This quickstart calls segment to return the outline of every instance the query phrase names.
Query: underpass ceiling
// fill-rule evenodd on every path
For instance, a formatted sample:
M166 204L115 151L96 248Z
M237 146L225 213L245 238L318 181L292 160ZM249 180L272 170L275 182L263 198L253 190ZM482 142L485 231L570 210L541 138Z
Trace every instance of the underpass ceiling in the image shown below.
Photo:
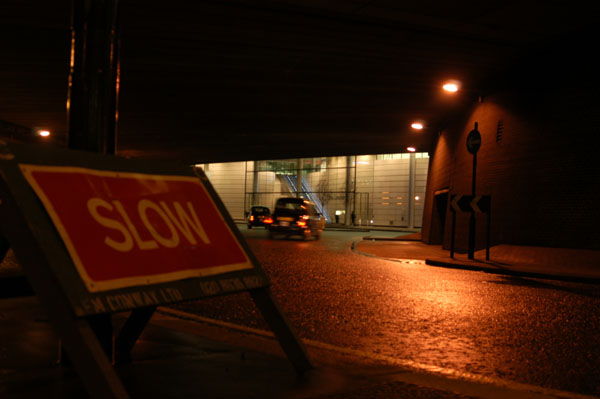
M464 112L493 86L498 76L520 64L530 52L591 24L597 15L567 2L470 1L457 3L441 1L403 2L390 0L350 1L187 1L123 0L121 4L121 86L119 110L118 152L126 156L153 158L179 158L189 163L294 157L402 152L410 145L427 152L447 119ZM64 144L67 131L65 106L66 102L70 47L70 1L4 0L0 6L0 42L3 50L0 72L0 121L30 128L46 128L53 132L55 142ZM461 80L464 90L451 97L439 90L444 79ZM426 121L426 129L419 133L411 130L410 123L417 118Z

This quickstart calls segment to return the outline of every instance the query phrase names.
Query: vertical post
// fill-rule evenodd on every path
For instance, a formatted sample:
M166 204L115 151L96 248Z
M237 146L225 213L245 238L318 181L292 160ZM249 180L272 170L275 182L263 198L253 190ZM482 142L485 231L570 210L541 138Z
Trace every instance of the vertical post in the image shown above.
M71 54L67 108L69 129L68 134L68 148L108 154L116 153L116 139L118 112L119 74L119 0L76 0L72 2L71 27ZM92 316L88 320L107 355L112 358L112 322L110 313Z
M344 216L344 226L349 224L348 218L351 213L350 208L351 208L349 194L350 196L350 186L352 178L351 168L352 164L352 157L347 155L346 160L346 168L345 189L345 193Z
M73 0L71 28L71 56L67 108L69 128L68 137L68 148L77 149L110 154L114 154L116 150L116 139L118 112L119 74L119 0Z
M478 130L478 123L474 122L474 129L467 135L467 149L473 156L472 188L472 198L475 198L476 194L476 177L477 157L477 153L481 145L481 135ZM476 226L475 213L473 209L471 209L470 219L468 247L468 259L474 259L475 246Z
M258 197L259 183L259 176L258 167L259 163L258 161L254 161L253 179L251 203L250 206L257 205L259 205Z
M358 216L356 213L356 198L357 178L357 169L358 165L357 161L357 157L355 154L354 159L354 171L353 192L353 199L352 214L354 214L356 219Z
M415 185L415 174L416 166L415 168L416 161L415 154L411 152L409 162L409 183L408 206L408 227L413 229L414 223L414 207Z
M259 169L258 171L259 162L255 161L254 160L253 180L253 185L252 189L254 193L257 193L259 189ZM252 205L257 205L253 203Z
M487 216L487 223L486 242L486 260L490 260L490 252L491 232L491 198L490 201L490 205L488 209Z
M371 209L370 193L366 193L366 204L367 220L367 225L371 225L370 224L371 217L373 213Z
M298 157L297 162L297 172L296 191L296 197L302 197L302 159Z
M246 215L247 209L247 189L248 169L248 161L245 161L244 168L245 168L244 175L244 179L243 200L243 213L245 219L247 215L247 213Z
M457 212L452 209L452 220L451 235L451 239L450 258L454 258L455 238L455 231L456 217L456 213Z
M475 245L476 227L476 223L475 214L474 210L470 210L470 226L469 231L468 254L468 258L472 260L474 259ZM477 155L475 152L473 155L472 192L473 199L475 198L476 192L476 175Z

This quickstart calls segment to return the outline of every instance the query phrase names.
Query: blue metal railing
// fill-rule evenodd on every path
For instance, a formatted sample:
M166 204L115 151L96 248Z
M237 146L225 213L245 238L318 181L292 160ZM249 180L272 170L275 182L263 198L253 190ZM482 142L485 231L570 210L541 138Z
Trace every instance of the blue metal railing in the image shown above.
M321 213L328 222L330 219L326 210L321 202L317 193L313 192L311 188L306 180L302 180L302 190L301 194L314 204L318 212ZM296 189L297 175L277 175L283 178L282 180L285 182L287 187L291 193L295 193Z

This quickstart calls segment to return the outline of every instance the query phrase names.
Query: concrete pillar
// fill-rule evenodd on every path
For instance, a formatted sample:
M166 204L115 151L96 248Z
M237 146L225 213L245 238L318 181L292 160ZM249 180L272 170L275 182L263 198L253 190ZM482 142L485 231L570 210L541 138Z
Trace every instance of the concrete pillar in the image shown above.
M414 210L415 202L414 198L415 194L415 189L416 159L415 154L411 152L409 163L409 194L408 203L409 223L408 228L414 228Z
M68 138L68 148L77 149L109 154L114 154L116 150L119 80L119 0L95 0L93 1L73 1L71 32L72 36L72 55L69 79L67 108L69 125Z
M352 211L352 202L350 198L353 189L352 178L352 166L353 156L346 156L346 168L345 191L345 211L343 223L348 226L351 222L350 216Z
M251 198L252 203L251 206L254 205L258 205L257 201L258 201L259 181L258 161L253 161L253 174L252 195L252 200Z
M301 197L302 187L302 160L300 157L297 161L297 171L296 192L296 197Z
M107 154L115 154L116 148L119 83L119 12L120 4L118 0L95 0L93 1L73 1L72 6L71 38L72 47L68 89L67 111L68 115L68 148ZM112 334L113 330L111 314L101 314L88 317L89 323L109 359L113 356Z

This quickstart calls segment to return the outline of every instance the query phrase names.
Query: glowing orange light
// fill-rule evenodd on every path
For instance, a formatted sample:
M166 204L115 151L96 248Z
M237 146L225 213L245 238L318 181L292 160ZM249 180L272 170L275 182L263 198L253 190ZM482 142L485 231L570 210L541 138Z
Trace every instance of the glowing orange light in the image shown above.
M411 125L412 128L416 130L422 130L424 126L423 125L421 122L413 122Z
M38 131L38 134L43 137L46 137L50 136L50 132L47 130L42 130Z
M252 214L250 217L250 221L254 221L254 217Z
M459 90L459 86L457 82L447 82L442 86L445 91L455 93L453 92L457 92Z
M307 223L304 221L299 221L298 220L297 225L303 227L301 226L306 226Z
M407 151L411 152L415 152L416 151L415 147L407 147Z
M262 223L269 224L273 223L273 219L271 218L266 218L262 221L264 222Z

